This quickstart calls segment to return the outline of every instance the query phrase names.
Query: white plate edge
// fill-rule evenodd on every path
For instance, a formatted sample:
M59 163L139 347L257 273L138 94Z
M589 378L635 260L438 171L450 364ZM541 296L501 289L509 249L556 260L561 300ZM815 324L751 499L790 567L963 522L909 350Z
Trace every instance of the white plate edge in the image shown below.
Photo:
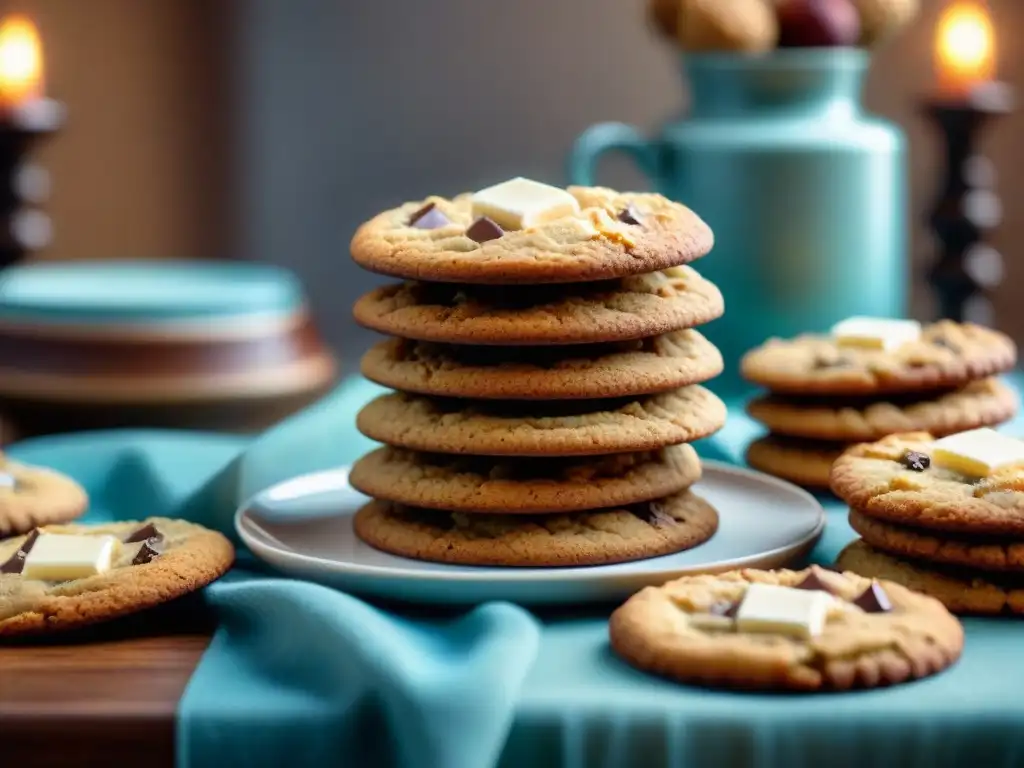
M314 569L326 570L338 575L400 579L414 578L418 581L438 582L474 582L483 578L479 573L463 572L425 571L414 576L393 567L355 564L349 561L329 560L323 558L272 548L252 538L247 532L242 522L246 512L259 497L283 485L319 476L347 471L348 466L297 476L277 483L253 495L236 510L234 517L235 531L249 549L267 564L277 567L258 551L275 553L273 557L287 561L307 572ZM769 484L802 497L813 505L819 519L810 534L791 544L751 556L721 561L714 568L718 573L725 569L744 567L746 562L783 556L787 552L796 551L816 541L823 533L827 519L823 506L811 493L789 482L746 467L740 467L716 460L702 460L703 466L727 475L740 476ZM498 583L529 583L541 580L548 582L578 581L586 578L586 573L606 565L577 568L544 568L503 571L498 574L488 573L487 580ZM601 578L610 579L622 578L628 574L613 574Z

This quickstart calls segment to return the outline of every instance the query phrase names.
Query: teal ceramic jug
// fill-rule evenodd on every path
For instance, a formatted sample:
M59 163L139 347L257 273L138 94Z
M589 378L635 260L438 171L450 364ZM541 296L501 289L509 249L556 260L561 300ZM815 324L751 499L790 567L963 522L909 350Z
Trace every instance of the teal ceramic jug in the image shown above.
M739 395L749 390L737 374L741 354L770 337L824 330L850 315L903 316L906 302L906 249L904 139L898 128L861 111L860 90L870 60L864 52L852 49L779 51L759 58L717 54L684 57L683 70L691 89L691 109L687 118L666 124L655 139L647 138L633 127L619 123L595 124L579 137L569 160L572 183L586 185L600 183L595 170L601 155L613 150L631 153L657 191L694 209L715 230L715 251L695 264L701 273L718 284L726 299L726 316L701 329L723 352L727 371L712 385L721 395Z

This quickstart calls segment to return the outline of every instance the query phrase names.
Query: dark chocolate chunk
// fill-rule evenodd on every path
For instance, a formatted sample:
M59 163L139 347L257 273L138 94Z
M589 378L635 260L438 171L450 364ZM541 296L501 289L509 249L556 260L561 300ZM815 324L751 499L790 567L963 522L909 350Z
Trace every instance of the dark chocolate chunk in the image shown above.
M17 551L4 563L0 567L0 574L20 574L23 570L26 558L39 536L38 530L32 530L28 535Z
M800 582L796 584L794 588L803 590L820 591L835 595L836 593L833 588L822 579L813 568L810 573Z
M157 545L157 541L153 539L149 539L144 541L136 556L132 561L132 565L142 565L150 562L156 557L163 553Z
M643 218L642 216L633 205L630 205L618 214L618 219L622 222L629 225L640 226L643 224Z
M928 469L930 465L930 457L926 454L910 450L907 450L899 461L907 468L913 471L922 472Z
M960 347L952 342L941 336L931 339L932 345L947 349L954 353L960 353L961 351Z
M471 239L479 243L481 243L499 238L504 234L504 230L490 218L486 217L481 217L474 221L466 231L466 235Z
M855 599L852 603L868 613L882 613L891 612L892 608L891 602L885 592L877 582L872 582L871 586Z
M735 618L739 607L739 603L731 601L722 600L714 603L708 608L708 614L730 618Z
M428 203L410 216L409 225L421 229L433 229L442 227L451 223L447 216L438 209L435 203Z
M149 523L132 533L123 541L126 543L132 543L153 540L159 541L163 539L162 533L157 529L153 523Z
M637 504L629 505L626 508L630 513L647 523L655 527L659 527L676 524L677 521L669 514L664 509L662 505L654 502L644 502Z

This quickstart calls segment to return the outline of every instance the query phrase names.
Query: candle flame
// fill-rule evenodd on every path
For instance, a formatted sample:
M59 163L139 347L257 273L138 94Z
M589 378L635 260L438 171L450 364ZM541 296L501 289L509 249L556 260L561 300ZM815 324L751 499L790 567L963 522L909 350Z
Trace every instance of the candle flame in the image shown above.
M939 20L936 51L937 67L944 80L954 88L965 89L993 79L995 74L996 61L993 25L985 7L975 0L959 0L945 8Z
M19 15L12 15L0 22L0 98L4 103L13 106L40 96L43 88L43 62L41 41L35 26L29 18Z

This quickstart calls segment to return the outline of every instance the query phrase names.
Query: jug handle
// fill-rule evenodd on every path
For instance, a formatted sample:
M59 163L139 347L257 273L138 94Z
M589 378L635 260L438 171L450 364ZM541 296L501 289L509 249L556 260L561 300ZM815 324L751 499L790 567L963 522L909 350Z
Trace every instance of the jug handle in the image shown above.
M623 152L631 156L642 172L653 182L657 182L659 174L658 152L655 144L647 138L634 126L617 122L608 122L592 125L577 138L570 153L568 171L571 185L595 186L596 169L602 156L611 151Z

